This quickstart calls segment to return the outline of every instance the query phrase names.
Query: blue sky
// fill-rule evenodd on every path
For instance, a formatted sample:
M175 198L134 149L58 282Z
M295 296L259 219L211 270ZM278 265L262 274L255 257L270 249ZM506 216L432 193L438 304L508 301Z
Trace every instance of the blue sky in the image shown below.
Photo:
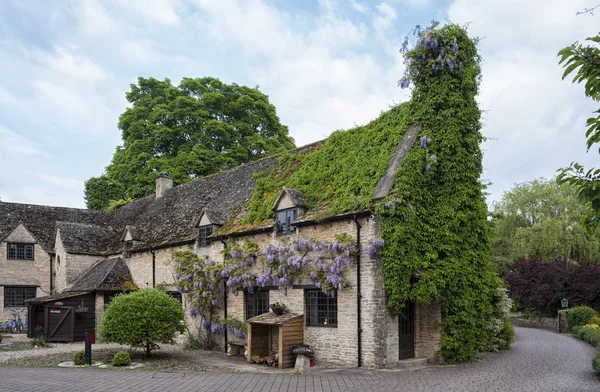
M299 146L327 137L332 131L368 122L391 105L408 99L410 93L396 86L404 68L398 51L401 40L415 24L426 25L433 19L469 24L469 33L482 38L483 76L479 101L485 111L483 132L489 139L484 145L484 179L491 182L489 202L496 200L514 184L542 176L551 177L557 168L576 160L589 165L598 165L598 155L585 153L585 120L596 107L583 96L582 88L562 80L556 56L558 49L598 32L600 16L576 15L576 11L595 5L591 0L390 0L382 1L348 0L297 1L287 0L123 0L37 1L5 0L0 2L0 167L4 168L0 181L0 200L14 202L84 207L83 184L89 177L100 175L121 140L116 120L127 106L125 94L139 76L171 79L176 84L183 77L213 76L225 81L259 87L271 100Z

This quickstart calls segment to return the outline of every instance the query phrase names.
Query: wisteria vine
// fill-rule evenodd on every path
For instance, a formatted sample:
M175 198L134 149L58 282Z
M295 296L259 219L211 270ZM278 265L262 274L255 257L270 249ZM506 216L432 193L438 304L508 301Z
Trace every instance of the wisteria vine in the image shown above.
M404 38L400 51L404 58L405 72L397 84L402 88L408 88L414 81L413 79L425 70L431 70L435 76L445 70L451 73L463 64L458 60L459 50L458 38L445 36L443 31L436 28L440 25L436 21L428 28L422 28L419 24L414 28L409 35ZM410 35L416 38L416 43L414 47L410 49Z
M219 334L227 330L237 337L245 337L245 328L235 319L220 319L217 315L217 308L222 304L226 287L236 296L241 291L253 292L256 287L275 286L282 288L289 288L293 285L310 280L328 296L335 296L337 291L351 286L348 280L344 275L344 271L349 267L356 252L355 239L345 233L335 237L335 241L331 243L299 237L285 237L275 244L269 244L262 250L254 243L247 241L229 244L223 252L223 263L217 262L207 257L201 258L191 251L177 252L174 256L173 265L175 272L174 278L180 292L185 295L191 317L202 316L202 328L210 334ZM375 244L378 253L383 246L383 242Z

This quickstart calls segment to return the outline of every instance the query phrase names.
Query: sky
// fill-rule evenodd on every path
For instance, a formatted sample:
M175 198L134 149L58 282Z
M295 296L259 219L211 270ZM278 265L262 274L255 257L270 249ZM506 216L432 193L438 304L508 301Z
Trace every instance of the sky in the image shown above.
M117 126L118 116L129 106L124 96L138 77L168 78L176 85L184 77L216 77L226 82L259 87L276 107L282 123L287 125L298 146L322 139L334 131L365 124L393 105L408 100L411 93L396 86L404 70L399 49L403 38L416 25L428 25L432 19L468 25L469 34L480 38L479 47L483 60L481 90L478 100L483 111L484 181L490 182L488 201L490 205L515 184L541 177L549 178L572 161L598 166L599 156L585 147L585 121L598 106L584 97L582 86L561 80L562 71L556 55L561 48L599 33L600 15L575 15L578 11L598 5L592 0L318 0L97 0L61 1L1 0L0 5L0 169L0 201L78 207L85 207L83 192L85 180L103 173L122 137Z

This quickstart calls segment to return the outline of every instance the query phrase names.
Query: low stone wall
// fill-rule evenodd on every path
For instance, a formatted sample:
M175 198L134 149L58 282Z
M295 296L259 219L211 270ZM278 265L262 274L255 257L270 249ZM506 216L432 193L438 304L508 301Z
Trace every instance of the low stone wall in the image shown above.
M510 321L514 327L522 327L544 329L559 332L559 325L558 318L540 317L533 318L519 317L510 317Z

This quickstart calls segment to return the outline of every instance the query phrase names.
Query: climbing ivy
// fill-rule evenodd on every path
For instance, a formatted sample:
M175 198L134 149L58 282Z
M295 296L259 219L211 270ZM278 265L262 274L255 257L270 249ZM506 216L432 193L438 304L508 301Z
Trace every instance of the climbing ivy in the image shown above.
M322 217L369 208L381 218L383 242L369 245L370 253L381 256L384 282L388 306L394 314L399 314L407 301L423 302L438 301L442 304L443 317L440 326L442 337L440 353L448 362L472 360L478 350L486 349L488 341L488 324L492 314L492 300L499 283L491 261L487 211L480 179L482 166L480 110L476 101L480 79L480 62L475 39L470 38L461 26L450 24L444 26L434 23L428 28L415 27L411 40L407 38L401 52L405 58L406 71L398 84L405 89L413 85L411 101L393 107L365 126L335 132L326 140L314 148L287 153L282 158L280 169L260 174L244 223L256 224L273 218L272 206L282 187L286 186L302 191L312 214L318 211ZM413 125L421 125L419 140L403 160L390 195L376 206L371 199L377 183L386 171L393 155L406 130Z
M480 110L476 101L480 77L480 59L476 47L476 40L470 38L463 27L451 24L441 27L434 23L430 28L415 30L416 42L413 48L404 50L407 70L400 83L404 87L413 84L410 114L411 123L423 126L420 145L414 147L404 160L396 175L395 184L387 200L375 209L382 220L385 247L382 254L383 273L388 304L393 313L400 313L406 301L441 301L443 314L441 323L442 339L439 353L449 362L472 360L478 351L485 348L488 341L487 327L492 313L491 301L499 283L491 261L487 211L480 179L482 167Z

